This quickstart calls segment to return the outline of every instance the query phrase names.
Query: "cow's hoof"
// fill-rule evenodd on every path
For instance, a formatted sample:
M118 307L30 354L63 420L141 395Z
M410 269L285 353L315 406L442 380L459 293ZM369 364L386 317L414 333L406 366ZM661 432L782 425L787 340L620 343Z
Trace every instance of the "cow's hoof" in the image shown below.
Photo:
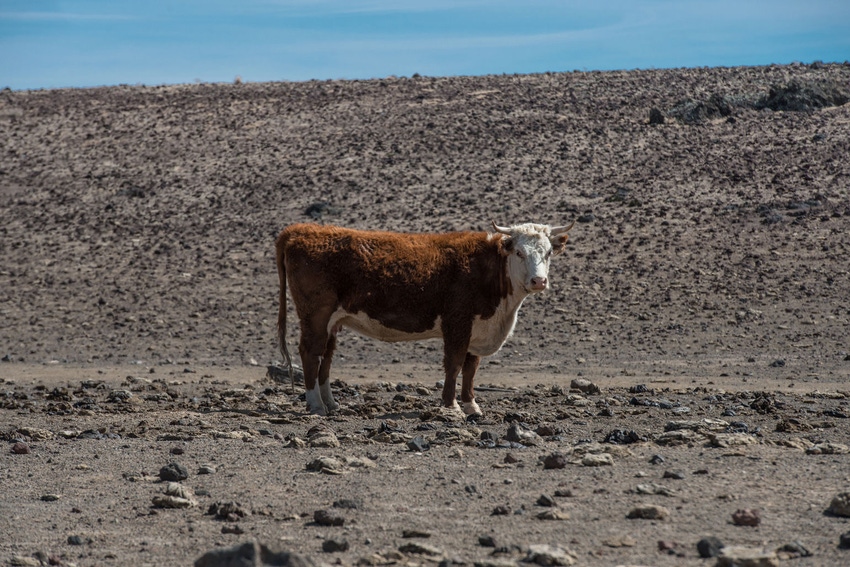
M322 416L326 416L328 412L325 406L311 407L309 404L307 407L307 412L313 415Z
M472 401L463 403L463 411L465 415L482 414L481 410L477 403L473 399Z

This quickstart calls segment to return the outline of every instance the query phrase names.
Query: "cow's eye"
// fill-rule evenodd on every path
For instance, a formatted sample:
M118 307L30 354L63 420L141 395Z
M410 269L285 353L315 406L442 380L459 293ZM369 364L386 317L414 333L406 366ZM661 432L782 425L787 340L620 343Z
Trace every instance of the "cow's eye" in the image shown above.
M546 254L546 256L545 256L547 260L550 259L551 255L552 255L552 251L550 249Z
M521 259L525 259L526 256L524 252L520 250L517 250L517 256Z

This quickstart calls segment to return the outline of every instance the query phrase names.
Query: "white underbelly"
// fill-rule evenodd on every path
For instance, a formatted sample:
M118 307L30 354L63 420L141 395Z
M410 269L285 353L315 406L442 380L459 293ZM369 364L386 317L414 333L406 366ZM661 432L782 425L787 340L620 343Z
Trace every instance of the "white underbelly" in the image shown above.
M475 318L468 350L471 354L478 356L489 356L498 351L513 332L517 319L517 310L506 313L498 313L488 319Z
M363 312L352 314L340 308L333 313L328 324L328 332L332 333L341 326L346 327L366 336L387 342L397 342L423 340L438 338L442 338L441 320L438 316L432 328L422 332L410 333L387 327L375 319L370 318Z

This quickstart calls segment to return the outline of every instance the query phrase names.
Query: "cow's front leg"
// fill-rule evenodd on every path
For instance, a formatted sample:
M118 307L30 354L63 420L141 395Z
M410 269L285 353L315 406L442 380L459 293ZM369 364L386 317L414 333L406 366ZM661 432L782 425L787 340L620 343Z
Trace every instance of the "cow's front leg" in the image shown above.
M480 362L480 357L467 352L462 368L462 377L461 400L463 403L463 412L467 415L478 414L482 413L474 398L473 380Z
M319 390L321 399L328 411L335 411L339 406L333 396L329 380L330 368L334 351L336 347L336 337L332 334L328 339L326 348L321 360L318 375Z
M471 320L468 325L460 325L450 328L443 322L444 346L444 361L445 379L442 396L443 406L461 411L456 399L456 387L457 377L460 372L466 358L471 332Z

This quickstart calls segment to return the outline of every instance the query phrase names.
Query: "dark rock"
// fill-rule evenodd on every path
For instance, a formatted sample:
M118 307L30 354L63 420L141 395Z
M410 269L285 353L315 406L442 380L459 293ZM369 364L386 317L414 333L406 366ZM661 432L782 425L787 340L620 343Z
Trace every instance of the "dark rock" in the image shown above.
M543 458L544 469L561 469L565 468L568 462L567 458L564 454L558 453L553 453Z
M511 513L511 508L506 505L498 505L492 510L491 515L495 516L508 515Z
M720 550L725 546L718 538L712 536L701 539L697 544L697 550L701 558L707 558L716 557L720 554Z
M314 512L314 520L318 525L327 526L343 526L346 519L330 510L322 509Z
M839 541L839 548L844 549L850 549L850 531L841 534Z
M655 454L650 458L649 463L655 465L661 464L665 462L665 460L661 455Z
M227 524L221 527L221 534L234 534L239 535L244 534L244 530L237 524Z
M646 438L639 435L634 431L630 430L628 431L619 429L615 429L607 434L604 440L605 443L614 444L630 444L646 440Z
M332 507L340 509L362 509L363 504L361 500L357 499L340 499L333 502Z
M650 109L649 118L649 125L657 125L664 124L664 115L658 108L654 107Z
M77 546L84 545L86 542L84 538L78 535L71 535L73 536L68 536L67 541L68 544Z
M551 497L545 494L543 494L537 499L536 504L539 506L552 507L557 505L556 501Z
M178 482L187 479L189 475L187 468L175 462L172 462L160 469L159 476L162 481L173 482Z
M678 471L668 471L663 472L663 478L668 478L677 480L681 480L685 479L685 473Z
M490 547L494 548L497 547L495 538L491 535L482 535L478 537L478 542L480 546L485 547Z
M509 454L506 454L503 460L505 464L515 464L515 463L519 462L519 459L511 453L507 453Z
M322 545L322 550L329 553L340 552L346 552L349 548L349 544L347 540L343 539L335 539L331 538L324 541Z
M650 391L650 389L644 384L639 384L632 386L629 388L629 392L634 394L641 393L646 393Z
M783 367L786 365L786 361L783 359L777 359L770 363L769 367Z
M206 553L194 562L194 567L311 567L316 567L316 563L307 557L287 552L273 552L263 545L253 542L247 542L232 547L212 550Z
M21 442L17 442L12 445L11 449L11 453L16 454L28 454L31 452L30 447L25 443Z
M757 109L768 108L774 111L809 111L832 106L840 106L850 101L850 92L844 85L830 81L804 81L795 78L784 85L775 85L771 87L769 93L757 101L755 105Z

